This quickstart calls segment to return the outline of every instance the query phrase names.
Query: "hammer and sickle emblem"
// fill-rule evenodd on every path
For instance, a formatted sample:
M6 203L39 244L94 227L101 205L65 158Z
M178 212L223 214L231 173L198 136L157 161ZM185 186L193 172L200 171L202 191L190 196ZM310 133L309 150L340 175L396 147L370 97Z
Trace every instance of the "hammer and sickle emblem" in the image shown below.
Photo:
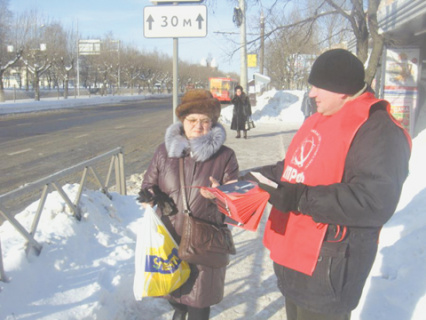
M292 160L295 165L299 167L303 167L305 162L308 160L312 153L315 149L316 145L313 137L309 137L311 138L306 138L296 152Z

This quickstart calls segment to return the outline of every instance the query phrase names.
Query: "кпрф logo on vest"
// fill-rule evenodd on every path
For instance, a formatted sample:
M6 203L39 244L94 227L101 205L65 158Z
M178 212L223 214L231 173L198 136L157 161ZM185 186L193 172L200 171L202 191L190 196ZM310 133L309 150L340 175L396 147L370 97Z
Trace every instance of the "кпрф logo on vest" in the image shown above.
M286 180L290 182L303 183L305 179L304 175L304 171L308 168L314 159L318 152L320 146L321 138L320 134L315 130L311 130L310 134L308 135L298 147L294 153L289 164L283 174L283 176Z

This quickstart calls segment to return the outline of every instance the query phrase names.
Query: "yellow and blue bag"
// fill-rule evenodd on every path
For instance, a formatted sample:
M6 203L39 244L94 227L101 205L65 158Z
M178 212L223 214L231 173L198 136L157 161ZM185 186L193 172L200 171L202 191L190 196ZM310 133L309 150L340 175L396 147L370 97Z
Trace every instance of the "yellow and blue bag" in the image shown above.
M178 245L155 212L153 207L146 208L142 223L138 231L136 244L135 257L135 272L133 288L135 299L139 301L144 297L162 296L166 295L175 290L184 284L190 275L190 269L188 263L181 260L178 256Z

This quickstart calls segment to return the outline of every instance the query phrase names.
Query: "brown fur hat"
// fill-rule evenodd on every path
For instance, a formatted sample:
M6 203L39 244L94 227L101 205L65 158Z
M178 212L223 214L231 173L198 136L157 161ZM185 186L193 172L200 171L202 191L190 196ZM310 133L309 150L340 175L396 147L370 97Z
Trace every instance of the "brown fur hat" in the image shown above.
M183 121L187 115L195 113L204 114L208 116L212 120L213 124L217 122L220 115L221 109L220 101L213 97L210 91L202 89L195 89L187 91L181 99L181 104L177 107L175 112L180 121L183 122Z

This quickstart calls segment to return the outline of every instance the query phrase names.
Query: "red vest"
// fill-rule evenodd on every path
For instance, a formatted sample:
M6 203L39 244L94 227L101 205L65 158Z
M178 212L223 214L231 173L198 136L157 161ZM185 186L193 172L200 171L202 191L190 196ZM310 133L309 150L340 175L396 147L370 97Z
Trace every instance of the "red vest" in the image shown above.
M281 180L293 183L302 183L309 186L328 185L341 182L343 176L346 157L354 136L368 118L371 106L380 101L370 93L365 93L359 97L348 102L336 113L331 116L324 116L317 113L308 118L295 135L287 151L284 169ZM270 249L270 257L276 263L309 275L313 274L328 225L314 222L310 216L295 212L283 213L273 207L266 225L263 242L266 248ZM390 112L390 105L383 100L387 105L387 111ZM399 124L391 117L395 123Z

